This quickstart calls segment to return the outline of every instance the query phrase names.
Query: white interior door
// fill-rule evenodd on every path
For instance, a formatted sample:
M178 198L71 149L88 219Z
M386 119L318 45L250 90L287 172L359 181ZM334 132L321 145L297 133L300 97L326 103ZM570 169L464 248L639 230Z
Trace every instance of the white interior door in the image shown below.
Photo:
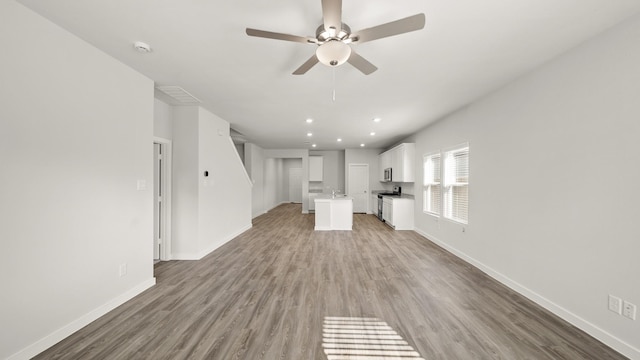
M163 168L162 159L163 156L162 151L162 145L158 143L154 143L154 222L154 233L153 256L154 260L160 260L160 248L162 241L163 229L163 185L162 172Z
M156 138L154 141L153 188L154 215L153 228L153 255L154 261L163 260L170 260L171 256L171 183L172 178L171 173L171 159L172 145L170 140Z
M353 213L366 213L369 206L368 202L369 200L369 164L349 164L348 172L349 176L347 194L353 198Z
M302 203L302 168L289 168L289 201L296 203Z

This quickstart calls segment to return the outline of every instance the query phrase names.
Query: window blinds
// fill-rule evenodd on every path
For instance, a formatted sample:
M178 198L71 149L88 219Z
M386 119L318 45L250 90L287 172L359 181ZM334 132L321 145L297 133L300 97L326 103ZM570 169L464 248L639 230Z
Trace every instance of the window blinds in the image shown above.
M438 215L440 214L442 193L441 195L441 156L438 152L437 154L425 155L423 159L424 169L424 174L423 207L423 211Z
M463 223L468 223L468 196L469 174L469 148L466 144L464 147L459 148L445 152L444 157L444 216L452 220Z

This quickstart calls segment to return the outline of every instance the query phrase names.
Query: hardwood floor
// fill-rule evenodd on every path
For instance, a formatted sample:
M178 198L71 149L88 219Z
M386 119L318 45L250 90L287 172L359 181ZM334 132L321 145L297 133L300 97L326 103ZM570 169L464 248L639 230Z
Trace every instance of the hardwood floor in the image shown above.
M323 325L325 320L374 318L397 334L403 343L402 359L626 359L576 328L570 325L485 275L412 231L393 231L372 215L355 215L353 231L313 232L314 216L301 214L300 205L285 204L255 219L253 228L199 261L170 261L155 265L158 284L36 357L37 359L327 359L326 349L336 340L325 334L323 347ZM401 359L388 354L382 358L383 350L372 350L375 346L359 342L356 327L337 332L350 334L350 350L329 351L329 359ZM353 356L363 351L371 353L369 358ZM386 349L380 340L375 349Z

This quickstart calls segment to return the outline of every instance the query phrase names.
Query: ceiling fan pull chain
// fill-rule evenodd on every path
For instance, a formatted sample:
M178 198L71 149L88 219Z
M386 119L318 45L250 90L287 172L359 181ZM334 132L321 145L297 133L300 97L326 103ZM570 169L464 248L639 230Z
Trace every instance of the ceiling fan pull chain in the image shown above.
M335 67L331 70L333 70L333 84L332 99L335 103L336 98L335 81Z

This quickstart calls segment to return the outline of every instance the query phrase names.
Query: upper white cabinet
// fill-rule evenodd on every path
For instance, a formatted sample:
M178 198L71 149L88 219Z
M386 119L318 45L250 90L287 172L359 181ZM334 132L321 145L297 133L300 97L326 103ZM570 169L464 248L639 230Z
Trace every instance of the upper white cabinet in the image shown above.
M379 155L379 181L383 182L385 181L384 174L384 170L392 167L391 155L393 155L389 152L385 152Z
M415 150L415 143L404 143L392 149L392 182L414 182L415 176L414 166Z
M392 170L392 182L415 182L415 171L414 167L415 155L415 143L403 143L379 155L380 173L380 181L384 181L384 169L390 167Z
M309 156L309 181L315 181L319 182L323 181L323 156Z

